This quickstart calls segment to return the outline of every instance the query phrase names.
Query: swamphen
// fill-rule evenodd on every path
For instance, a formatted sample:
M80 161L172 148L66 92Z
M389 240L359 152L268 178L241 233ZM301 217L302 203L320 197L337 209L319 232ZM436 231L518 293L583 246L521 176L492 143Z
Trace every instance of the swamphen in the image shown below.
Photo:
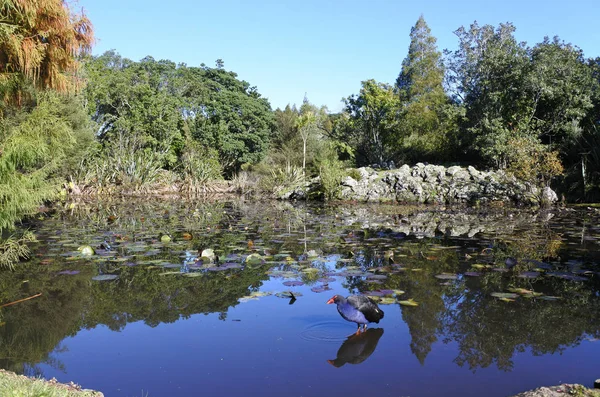
M367 324L371 322L379 323L379 320L384 317L384 313L377 305L374 301L367 297L362 295L351 295L346 298L339 295L336 295L327 301L327 304L335 303L340 314L345 320L357 323L358 327L357 333L360 333L362 324L363 328L363 332L367 328Z

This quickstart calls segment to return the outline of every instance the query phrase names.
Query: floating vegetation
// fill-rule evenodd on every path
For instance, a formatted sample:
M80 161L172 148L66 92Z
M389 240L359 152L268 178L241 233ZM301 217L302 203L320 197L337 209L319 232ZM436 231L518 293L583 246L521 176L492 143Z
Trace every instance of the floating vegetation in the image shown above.
M118 275L110 274L102 274L104 275L99 275L92 277L92 280L97 281L109 281L118 279L119 277Z
M501 299L509 299L513 300L518 298L520 296L516 293L510 293L498 292L494 292L490 294L493 297Z
M438 274L434 276L438 279L445 280L455 280L459 277L456 274L444 273L440 274Z
M405 306L414 307L418 306L418 303L411 298L412 299L398 301L399 304Z
M282 285L289 286L301 286L305 284L301 281L286 281L282 283L284 284Z
M83 256L90 256L95 255L95 253L94 249L90 246L89 245L79 246L78 250L81 254Z

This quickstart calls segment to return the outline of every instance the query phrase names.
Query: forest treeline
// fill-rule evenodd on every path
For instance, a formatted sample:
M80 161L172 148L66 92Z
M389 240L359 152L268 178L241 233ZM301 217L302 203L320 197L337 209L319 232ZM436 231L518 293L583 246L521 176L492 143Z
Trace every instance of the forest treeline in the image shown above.
M394 83L363 80L360 91L345 98L343 111L334 114L304 98L301 104L274 110L258 89L226 69L221 59L213 66L193 66L149 57L136 61L124 58L115 50L91 57L94 40L92 22L83 14L74 13L63 0L5 0L0 7L0 226L3 231L0 264L10 263L26 253L21 243L31 235L8 237L7 233L20 218L35 211L40 204L70 192L97 194L150 192L166 186L187 193L199 192L209 182L226 178L241 190L258 189L268 193L321 176L324 198L333 198L349 167L426 162L503 169L531 183L552 186L572 201L592 201L600 199L600 58L587 59L579 48L552 37L532 46L517 41L513 24L460 27L455 33L460 41L456 51L440 51L423 16L410 31L410 46Z

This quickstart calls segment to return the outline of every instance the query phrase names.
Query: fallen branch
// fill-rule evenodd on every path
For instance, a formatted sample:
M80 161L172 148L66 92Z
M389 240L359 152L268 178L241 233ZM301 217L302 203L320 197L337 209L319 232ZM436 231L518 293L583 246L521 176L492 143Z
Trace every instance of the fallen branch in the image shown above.
M18 303L32 299L38 297L42 295L42 293L38 293L38 294L22 299L5 304L1 305L0 308L6 307Z

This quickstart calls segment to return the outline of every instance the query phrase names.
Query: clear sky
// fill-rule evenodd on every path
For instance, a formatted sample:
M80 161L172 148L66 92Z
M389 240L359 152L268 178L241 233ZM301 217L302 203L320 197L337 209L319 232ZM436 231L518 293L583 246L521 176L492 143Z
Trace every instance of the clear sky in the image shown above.
M361 81L372 78L382 82L394 83L408 50L410 30L422 13L437 40L438 49L456 50L458 41L453 32L461 26L467 27L476 20L480 25L512 22L516 28L515 38L532 46L542 41L545 36L556 36L581 48L587 58L600 56L600 0L412 0L344 0L211 0L80 0L72 7L82 7L94 25L97 41L92 53L96 55L113 48L124 57L137 61L149 54L158 60L167 59L198 67L202 62L212 67L219 58L224 60L226 69L236 72L240 78L256 86L261 94L269 99L273 108L302 103L305 93L312 104L329 106L330 111L340 111L343 105L341 99L359 91Z

